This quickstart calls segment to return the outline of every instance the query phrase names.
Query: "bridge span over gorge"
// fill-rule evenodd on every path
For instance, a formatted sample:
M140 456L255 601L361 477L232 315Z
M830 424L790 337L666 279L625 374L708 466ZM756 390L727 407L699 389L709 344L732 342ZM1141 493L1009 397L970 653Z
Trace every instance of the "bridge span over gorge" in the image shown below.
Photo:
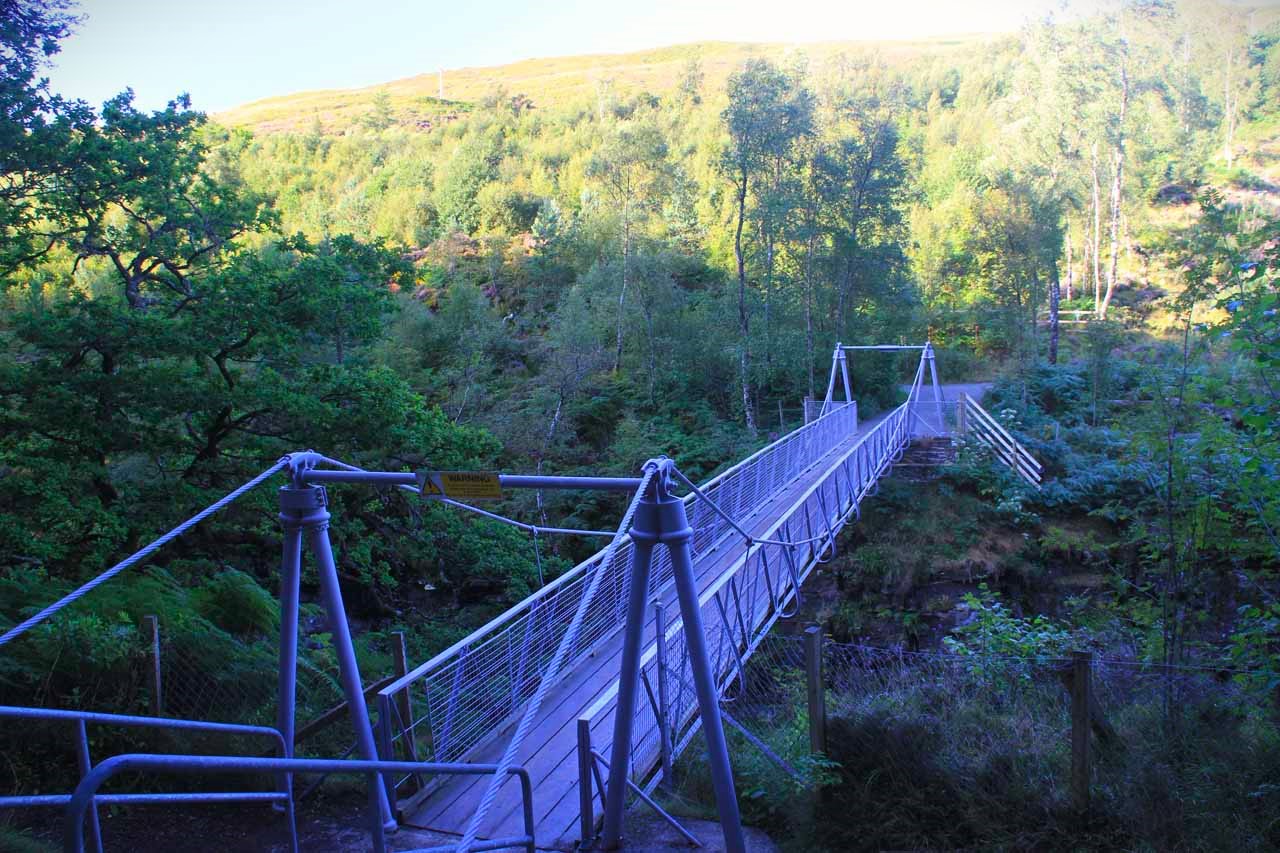
M249 490L282 473L289 477L279 496L284 530L278 720L274 728L0 706L0 717L63 720L73 724L82 779L74 794L0 798L0 807L39 805L65 809L67 850L102 850L97 810L103 802L176 802L170 794L94 795L111 776L127 771L191 775L265 771L276 780L273 791L200 793L179 802L213 798L275 803L293 824L293 772L348 772L369 778L372 848L385 850L385 833L398 823L457 836L441 850L570 849L584 839L609 849L621 843L623 809L637 800L659 808L649 796L686 748L706 746L726 849L742 850L743 844L720 701L743 676L746 662L777 621L797 612L805 580L834 550L835 539L913 440L969 431L1024 477L1039 476L1038 466L972 399L976 386L940 386L933 349L929 344L912 347L835 347L826 399L806 402L806 423L703 484L694 484L664 457L647 462L639 478L540 477L365 471L310 452L289 455L241 488L0 637L1 646L117 575ZM389 485L487 515L463 499L512 488L608 489L632 494L628 510L602 550L465 638L377 691L369 702L358 670L329 542L326 488ZM304 759L293 756L301 554L313 553L355 734L357 759ZM94 764L88 753L85 723L236 731L273 740L278 757L117 755ZM845 368L848 351L917 350L921 357L905 403L877 417L860 420Z

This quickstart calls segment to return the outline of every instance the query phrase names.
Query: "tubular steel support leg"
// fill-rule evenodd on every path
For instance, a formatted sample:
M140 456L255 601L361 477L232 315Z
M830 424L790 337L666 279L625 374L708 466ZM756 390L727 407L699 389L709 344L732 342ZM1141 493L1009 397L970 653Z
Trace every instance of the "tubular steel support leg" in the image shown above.
M671 755L672 749L670 704L668 682L668 651L666 637L665 607L660 599L656 598L653 602L655 617L656 651L658 701L661 711L659 716L662 777L661 785L665 788L672 788L674 783Z
M631 740L639 682L639 667L647 601L648 583L653 551L657 541L659 528L655 515L656 505L645 499L638 505L631 533L633 548L632 568L614 727L604 820L604 849L616 849L620 845L623 814L627 789Z
M933 394L937 405L938 425L939 434L947 433L943 412L943 393L937 377L935 354L931 343L927 343L925 351L927 355L931 377Z
M828 387L821 409L819 411L819 417L826 414L833 404L836 378L843 351L839 342L837 342L832 357L832 364Z
M666 484L671 462L659 459L661 468L651 487L638 504L631 532L635 564L625 636L607 793L603 845L605 849L617 849L621 842L621 823L628 776L632 727L639 677L639 659L646 599L638 594L646 586L653 545L661 541L670 551L691 670L698 700L726 853L745 853L745 842L719 706L718 697L699 608L697 587L692 565L691 530L683 501L668 495Z
M660 503L663 524L661 540L669 548L684 627L686 641L708 752L708 759L727 853L745 853L745 843L714 678L710 664L701 616L689 542L693 533L688 525L684 504L680 500L669 499Z
M327 497L323 486L295 486L281 489L282 514L291 514L290 522L299 526L314 557L335 652L340 667L340 676L362 758L372 761L379 760L348 622L339 585L337 572L328 534L330 515L326 508ZM395 824L388 804L384 785L375 784L376 796L382 821L387 828L394 828Z
M844 349L838 349L840 365L843 383L843 387L846 397L846 403L853 402L850 379L847 366L847 359Z
M278 697L277 728L281 734L284 746L284 759L294 756L296 684L302 534L302 529L296 512L286 511L284 504L286 499L282 493L280 519L284 528L284 536L280 583L281 628L278 669ZM281 774L279 785L281 793L290 793L292 789L292 774Z
M92 769L86 726L84 720L80 718L77 722L77 760L81 781ZM102 853L103 849L98 809L96 804L89 807L90 838L90 848L93 853Z

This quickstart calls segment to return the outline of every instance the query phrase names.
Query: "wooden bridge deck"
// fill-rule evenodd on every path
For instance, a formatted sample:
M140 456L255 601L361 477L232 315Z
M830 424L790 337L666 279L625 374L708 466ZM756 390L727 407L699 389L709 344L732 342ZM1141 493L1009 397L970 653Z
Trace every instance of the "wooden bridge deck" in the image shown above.
M516 761L528 769L533 783L536 833L540 848L570 850L580 836L576 720L618 681L622 638L620 630L549 692ZM453 776L404 817L404 824L458 835L464 831L490 778ZM838 443L783 490L762 505L742 525L752 534L762 534L816 483L853 443L881 420L877 418L861 424L858 432ZM482 825L481 838L519 835L523 830L518 786L513 781L505 785ZM746 546L738 536L729 536L715 548L695 558L694 567L700 594L743 555ZM592 729L592 744L602 754L608 756L612 740L613 710L597 717ZM505 751L514 722L469 758L475 762L497 762ZM659 592L673 620L679 611L672 583ZM646 637L654 637L651 627ZM654 643L648 638L646 649Z

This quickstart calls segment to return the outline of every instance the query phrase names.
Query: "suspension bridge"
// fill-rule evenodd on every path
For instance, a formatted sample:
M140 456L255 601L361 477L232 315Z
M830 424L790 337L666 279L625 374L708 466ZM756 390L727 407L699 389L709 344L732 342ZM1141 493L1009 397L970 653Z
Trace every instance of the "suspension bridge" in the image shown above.
M457 842L436 849L572 849L581 841L612 849L622 843L622 815L628 801L641 800L692 839L650 796L691 743L706 745L726 850L742 850L743 842L720 704L743 676L745 663L778 620L797 612L805 580L834 550L837 537L914 439L969 431L1023 478L1038 482L1040 466L968 393L974 386L940 386L931 345L835 348L826 398L806 403L806 423L702 485L693 483L668 459L649 460L640 477L568 477L364 471L311 452L292 454L235 492L0 637L0 647L271 477L288 474L280 498L283 529L279 710L276 728L229 726L274 741L279 757L118 755L95 764L89 755L85 724L227 730L228 724L0 707L0 717L58 720L73 724L81 781L74 794L0 798L0 807L54 806L66 810L67 850L103 849L96 807L107 802L273 801L293 822L293 772L349 772L369 778L371 846L385 850L385 833L399 824L457 835ZM601 489L631 493L632 501L605 548L465 638L376 692L370 709L355 657L328 538L327 487L393 486L518 525L465 502L518 488ZM313 554L356 737L357 760L299 759L293 753L301 560L305 549ZM918 350L921 357L905 403L877 418L860 421L847 370L848 352ZM98 796L98 788L115 774L138 770L154 774L214 775L255 770L275 774L274 791ZM540 528L547 532L599 534L603 532Z

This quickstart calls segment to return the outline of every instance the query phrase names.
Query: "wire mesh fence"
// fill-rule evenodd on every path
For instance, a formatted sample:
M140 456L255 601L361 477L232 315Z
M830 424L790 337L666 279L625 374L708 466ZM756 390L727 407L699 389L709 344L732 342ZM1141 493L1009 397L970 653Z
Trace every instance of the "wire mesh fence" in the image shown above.
M274 727L277 723L279 639L275 632L243 637L212 629L200 622L167 623L163 617L105 626L98 620L77 617L44 624L10 644L0 662L0 705L30 706ZM330 756L345 754L354 739L334 656L321 637L307 640L298 658L296 689L296 721L299 755ZM78 776L74 754L67 747L70 731L65 724L40 722L25 726L0 726L0 751L7 759L3 793L59 791L73 787ZM125 752L260 752L261 742L235 736L99 725L92 729L93 760ZM365 684L387 683L394 667L379 652L363 663Z
M833 833L814 849L837 843L841 825L861 842L889 845L971 846L994 826L1021 836L1019 843L1062 844L1064 838L1093 838L1097 844L1132 843L1163 849L1274 849L1280 830L1274 819L1280 799L1275 770L1280 757L1280 698L1267 675L1207 664L1172 666L1094 656L1087 659L1087 690L1081 695L1072 658L918 652L825 641L821 647L826 766L803 763L811 746L804 638L777 633L762 643L725 705L738 721L795 767L810 768L808 783L825 782L822 819ZM757 750L743 740L738 747L748 767L762 763ZM1086 733L1087 759L1073 745L1073 707L1078 710L1074 730Z
M162 715L194 719L274 726L278 701L278 637L272 636L250 641L223 642L216 647L168 637L162 632L159 648L161 703L157 709ZM336 664L315 661L312 657L299 655L297 678L297 717L301 724L344 700Z

